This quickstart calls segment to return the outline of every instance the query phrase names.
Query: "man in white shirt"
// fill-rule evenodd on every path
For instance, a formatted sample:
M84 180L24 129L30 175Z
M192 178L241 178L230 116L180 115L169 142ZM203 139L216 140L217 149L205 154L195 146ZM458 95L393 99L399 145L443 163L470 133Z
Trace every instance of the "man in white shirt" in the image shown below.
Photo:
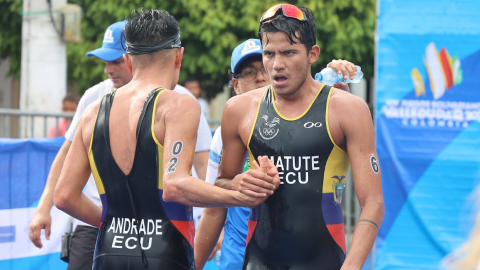
M206 100L202 98L202 91L200 83L197 79L193 77L188 77L184 83L185 88L189 90L197 100L200 104L202 113L205 117L208 117L208 104Z
M50 235L51 221L50 211L53 205L53 193L73 138L78 121L87 106L115 89L123 86L132 80L132 75L129 71L123 58L124 51L122 44L121 34L126 22L122 21L113 24L107 28L101 48L87 53L89 57L94 56L105 61L105 72L110 78L87 90L79 102L77 110L69 129L65 135L66 140L59 151L53 163L41 198L30 224L30 238L34 245L39 248L43 246L40 238L41 230L45 229L45 235L48 241ZM92 269L93 255L98 229L75 219L74 225L77 225L72 237L68 270ZM211 134L206 119L201 116L197 136L197 140L193 164L199 179L205 179L209 151L211 140ZM98 206L103 207L93 178L91 175L84 189L84 194ZM173 91L193 96L188 90L178 84Z

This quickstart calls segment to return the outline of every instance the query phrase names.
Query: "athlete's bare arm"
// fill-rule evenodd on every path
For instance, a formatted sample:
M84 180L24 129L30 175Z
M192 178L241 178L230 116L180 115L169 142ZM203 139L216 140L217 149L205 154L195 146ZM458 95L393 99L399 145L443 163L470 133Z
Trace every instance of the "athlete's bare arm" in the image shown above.
M66 139L56 156L52 164L46 183L45 188L40 199L37 207L30 223L29 229L29 235L30 239L36 247L41 248L43 247L40 237L41 231L43 228L45 231L45 236L47 240L49 240L51 229L51 219L50 212L53 205L53 194L61 172L67 153L71 145L71 141L67 140Z
M329 108L329 118L330 128L334 141L343 149L347 151L351 163L355 189L362 211L355 230L351 246L342 269L360 269L365 261L374 243L380 226L383 220L384 212L384 206L381 182L381 175L378 163L375 145L375 138L373 124L370 112L366 103L359 98L343 91L334 88L331 98Z
M100 99L88 106L79 121L72 143L65 160L54 194L54 202L57 208L82 221L96 227L100 226L102 210L91 201L88 197L84 195L82 191L87 182L91 172L88 156L88 150L90 146L90 141L100 103Z
M225 223L227 210L226 208L205 208L202 214L196 234L194 243L195 245L194 250L196 269L202 269L206 263L214 253L214 249L217 245L220 234Z
M250 197L235 191L227 190L216 187L189 175L189 172L192 165L196 136L201 111L199 104L193 99L187 96L183 96L171 91L163 93L157 104L157 108L155 126L155 134L160 143L163 145L163 198L165 201L174 202L186 205L205 207L221 207L244 206L253 207L264 201L264 198L256 198ZM262 164L264 168L268 165ZM257 170L261 170L260 165Z
M209 152L208 150L206 151L195 152L193 161L193 165L197 174L198 178L205 181L206 177L206 173L208 165Z
M250 132L254 124L258 105L263 94L265 87L231 98L225 105L222 118L222 128L223 154L221 162L219 165L219 173L215 185L226 189L237 190L247 195L261 198L271 195L280 184L278 173L274 164L268 158L268 173L262 173L255 170L251 170L241 173L244 163L244 154L246 151Z

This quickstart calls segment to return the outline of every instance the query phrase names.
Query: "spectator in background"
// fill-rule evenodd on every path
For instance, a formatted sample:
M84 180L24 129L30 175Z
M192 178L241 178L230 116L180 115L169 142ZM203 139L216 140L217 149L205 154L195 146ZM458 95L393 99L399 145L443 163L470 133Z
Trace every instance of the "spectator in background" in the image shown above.
M73 114L76 112L78 104L81 96L74 92L69 92L64 98L62 102L62 112L65 113L69 113ZM68 118L64 118L59 122L58 126L53 127L49 132L47 137L51 138L52 137L63 137L67 131L70 124L70 122ZM58 132L57 134L57 130L58 128Z
M208 104L206 100L202 98L202 90L200 84L200 83L197 79L193 77L188 77L184 84L184 87L188 89L196 98L200 104L203 115L208 119Z

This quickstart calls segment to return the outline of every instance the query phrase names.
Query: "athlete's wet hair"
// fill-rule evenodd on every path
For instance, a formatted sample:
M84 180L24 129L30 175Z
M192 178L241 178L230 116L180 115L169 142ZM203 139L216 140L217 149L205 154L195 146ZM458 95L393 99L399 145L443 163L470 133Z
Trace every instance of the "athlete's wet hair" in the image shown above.
M300 21L294 18L287 17L282 14L277 15L272 19L264 22L260 24L258 35L263 47L263 41L262 37L264 33L269 33L282 32L286 33L288 37L291 44L296 44L297 42L293 39L294 37L306 46L307 54L316 43L316 25L311 10L307 8L301 6L297 6L304 13L306 20L304 21ZM276 12L281 12L280 9ZM268 37L267 39L267 45L268 43Z
M175 18L166 11L153 9L145 10L143 8L139 11L134 9L132 12L126 19L128 22L125 27L124 31L124 35L126 42L139 45L149 45L158 43L170 37L179 35L180 29L179 25Z

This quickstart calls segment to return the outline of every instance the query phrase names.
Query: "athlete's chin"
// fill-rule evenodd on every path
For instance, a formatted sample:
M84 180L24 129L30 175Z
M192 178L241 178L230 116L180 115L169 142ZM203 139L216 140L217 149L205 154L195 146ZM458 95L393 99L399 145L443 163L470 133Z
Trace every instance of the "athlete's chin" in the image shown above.
M289 96L295 93L295 90L294 90L290 88L285 88L287 87L283 88L281 87L279 88L275 87L273 88L275 92L275 93L281 96Z

